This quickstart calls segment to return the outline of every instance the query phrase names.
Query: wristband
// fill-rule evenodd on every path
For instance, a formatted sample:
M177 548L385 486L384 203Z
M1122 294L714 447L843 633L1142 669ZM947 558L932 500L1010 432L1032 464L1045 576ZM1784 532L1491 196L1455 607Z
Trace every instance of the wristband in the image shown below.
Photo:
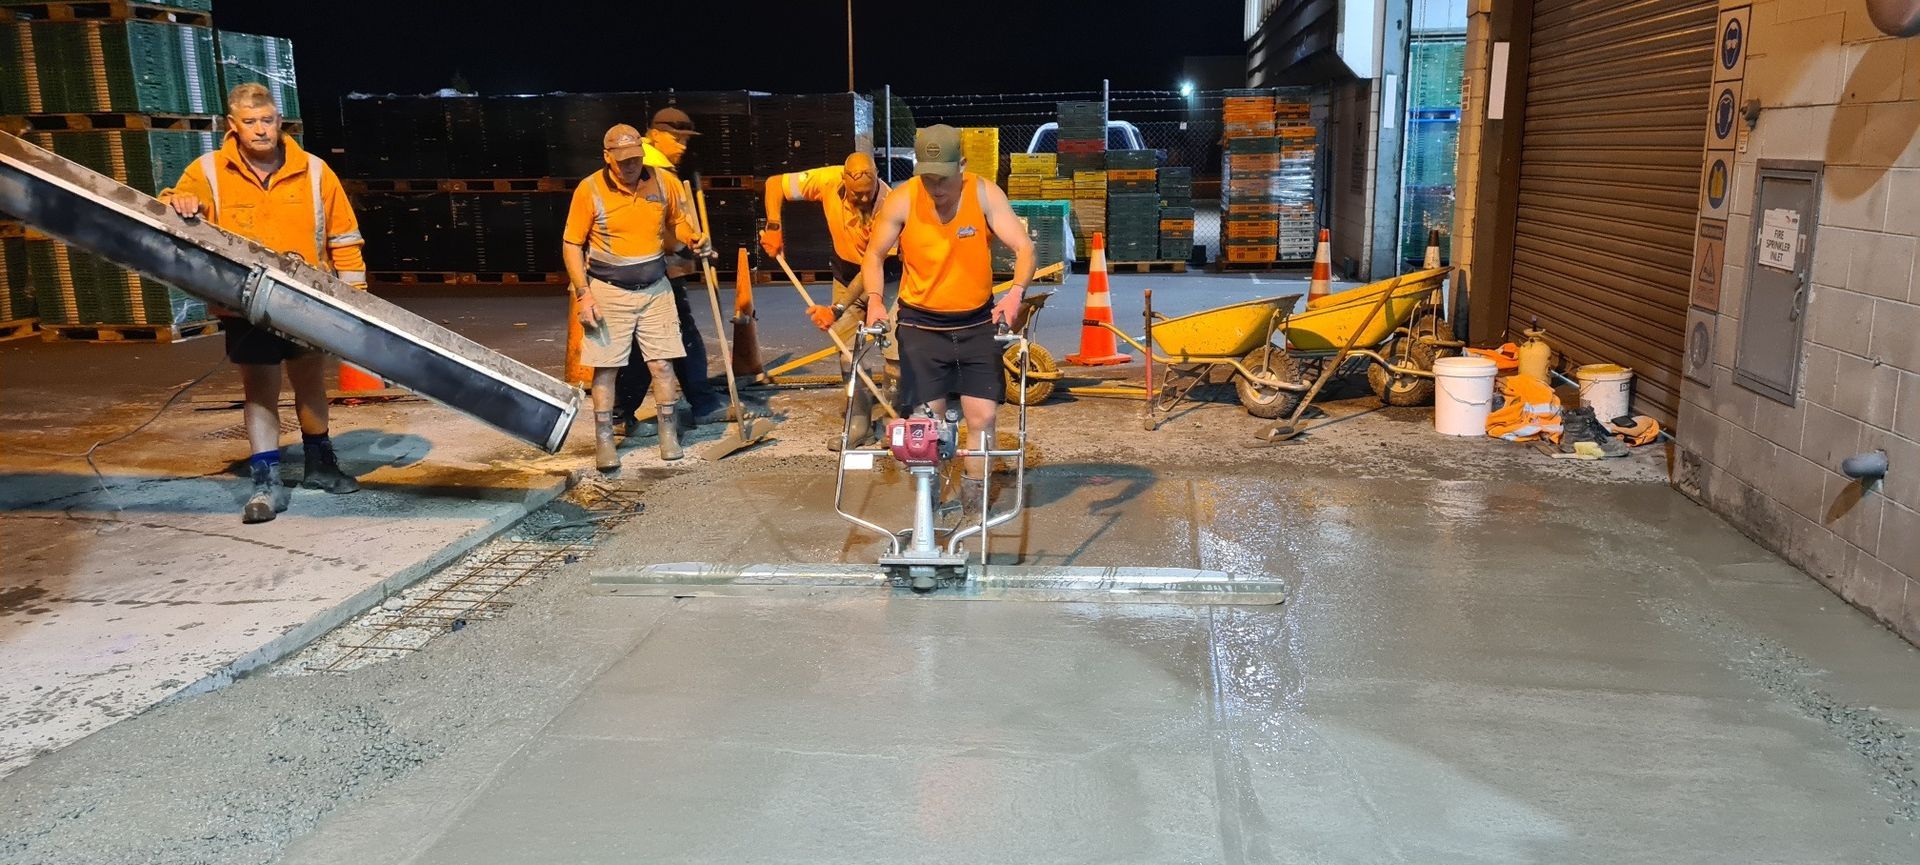
M764 226L763 230L777 232L781 230L781 224L778 222L767 222Z

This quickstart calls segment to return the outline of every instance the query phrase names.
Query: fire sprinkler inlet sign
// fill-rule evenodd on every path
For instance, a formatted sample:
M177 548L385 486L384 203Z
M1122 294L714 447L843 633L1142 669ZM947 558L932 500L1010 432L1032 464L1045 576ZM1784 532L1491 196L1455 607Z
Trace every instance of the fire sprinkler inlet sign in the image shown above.
M1769 209L1765 211L1758 241L1758 264L1787 272L1795 271L1799 236L1800 212L1788 209Z

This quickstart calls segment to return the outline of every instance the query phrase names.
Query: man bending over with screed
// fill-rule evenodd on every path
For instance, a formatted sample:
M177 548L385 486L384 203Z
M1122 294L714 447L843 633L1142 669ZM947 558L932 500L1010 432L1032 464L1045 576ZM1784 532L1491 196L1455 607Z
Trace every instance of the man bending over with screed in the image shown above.
M998 325L1012 326L1035 268L1032 244L1002 190L965 169L958 130L945 124L917 131L915 176L885 197L867 245L862 269L868 327L885 320L883 257L897 242L903 271L899 287L897 333L901 371L897 404L904 416L915 406L928 405L934 417L943 416L949 394L958 393L969 435L962 448L991 449L998 406L1004 397L1003 348L993 339ZM989 231L1015 253L1014 279L1005 295L994 303ZM977 508L988 467L984 458L973 458L963 467L962 508Z
M228 128L222 148L191 162L176 185L158 197L182 217L200 219L280 253L290 253L362 290L367 287L362 238L353 210L336 175L320 158L308 154L295 141L282 135L280 110L265 87L253 82L234 87L228 98ZM289 506L280 473L279 403L283 377L291 381L302 436L305 469L299 486L335 494L355 493L360 485L339 468L330 436L326 379L330 356L256 326L231 310L214 310L222 318L227 358L240 369L244 398L244 421L252 453L248 461L253 490L241 513L244 524L267 522Z

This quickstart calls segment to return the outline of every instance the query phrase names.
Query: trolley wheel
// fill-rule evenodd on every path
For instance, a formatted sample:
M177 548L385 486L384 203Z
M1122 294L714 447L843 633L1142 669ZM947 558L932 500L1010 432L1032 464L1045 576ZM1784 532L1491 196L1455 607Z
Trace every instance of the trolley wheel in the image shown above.
M1030 406L1042 403L1054 392L1056 380L1030 380L1023 394L1020 389L1019 346L1011 344L1003 355L1003 373L1006 381L1005 388L1009 402ZM1051 354L1044 347L1037 344L1028 343L1028 373L1058 373L1059 366Z
M1249 414L1259 418L1272 419L1289 415L1296 409L1303 393L1258 385L1246 377L1235 375L1234 384L1238 398ZM1300 361L1280 348L1269 345L1254 350L1243 359L1244 366L1253 372L1265 377L1304 386L1306 383Z
M1408 375L1396 375L1380 364L1368 363L1367 380L1375 395L1391 406L1414 406L1431 404L1435 393L1435 382L1430 378ZM1441 349L1429 341L1415 337L1407 339L1406 348L1401 359L1403 365L1431 372L1435 360L1451 349Z

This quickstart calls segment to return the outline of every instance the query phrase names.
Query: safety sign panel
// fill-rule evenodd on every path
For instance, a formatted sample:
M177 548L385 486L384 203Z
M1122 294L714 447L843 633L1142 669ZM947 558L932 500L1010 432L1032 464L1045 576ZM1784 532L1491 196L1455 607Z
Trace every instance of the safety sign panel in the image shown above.
M1717 312L1720 299L1726 248L1727 222L1702 218L1698 223L1693 271L1690 293L1690 306L1709 311Z
M1729 217L1732 194L1733 166L1733 155L1731 151L1709 151L1704 166L1699 215L1724 221Z
M1710 106L1707 146L1708 150L1735 149L1737 140L1737 130L1742 119L1740 103L1742 82L1736 80L1714 84Z
M1715 81L1740 80L1744 75L1744 66L1749 41L1750 6L1721 10L1715 47Z

